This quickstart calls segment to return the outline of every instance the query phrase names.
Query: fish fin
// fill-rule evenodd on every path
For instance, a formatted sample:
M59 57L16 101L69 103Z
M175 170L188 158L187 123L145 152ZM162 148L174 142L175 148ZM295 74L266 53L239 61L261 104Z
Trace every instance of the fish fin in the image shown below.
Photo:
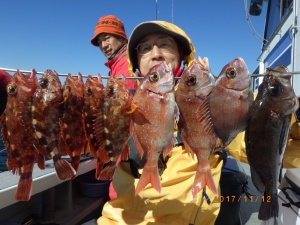
M153 188L158 192L161 193L161 184L157 167L151 167L147 166L147 163L146 163L140 178L136 187L135 194L136 196L141 191L147 186L147 184L151 183Z
M136 148L138 151L140 155L141 160L142 159L144 154L144 151L139 141L137 136L136 136L135 132L133 132L133 136L136 147Z
M116 168L117 168L117 162L113 161L111 161L105 165L98 178L100 180L112 180L114 176ZM119 159L118 161L120 161Z
M80 155L75 155L71 157L72 159L71 166L72 164L72 166L75 170L77 172L79 167L80 161Z
M103 149L104 149L105 144L104 125L104 116L102 112L98 112L100 113L97 113L94 125L94 134L96 138L96 146L98 146Z
M97 151L97 158L101 160L104 164L110 161L110 156L109 158L108 153L105 148L99 148Z
M131 110L126 113L129 114L134 113L137 109L138 107L135 103L131 102Z
M272 195L267 195L265 192L264 194L264 201L262 201L260 207L258 217L259 220L267 220L271 218L275 217L275 221L277 216L278 217L279 212L278 197L277 193L275 193Z
M54 155L53 159L54 165L57 175L60 180L64 180L69 178L73 179L76 175L76 171L66 160L62 159L60 155Z
M40 169L43 170L45 169L45 156L43 154L39 153L37 155L37 164Z
M222 138L221 140L218 136L216 139L216 142L215 147L212 151L212 153L220 152L223 151L224 147L223 145Z
M165 159L167 156L168 155L172 152L173 147L175 144L176 142L177 144L177 140L175 136L173 136L173 138L168 145L168 147L167 145L163 152L163 158Z
M198 164L194 182L192 188L192 199L196 197L197 193L203 189L206 186L211 190L216 197L217 199L218 197L218 191L215 183L213 179L213 178L209 164L209 161L207 166L203 167L203 164L202 164L198 162Z
M261 192L262 194L265 190L265 186L260 177L252 166L250 166L250 169L252 181L257 190Z
M175 113L174 114L176 123L178 123L180 114L179 108L176 102L175 103Z
M16 191L14 196L15 200L20 201L29 201L30 197L31 197L32 185L32 172L34 164L32 163L22 167L24 168L20 169L28 172L21 173L20 171L20 176Z
M128 144L126 144L122 152L121 153L120 159L124 161L129 159L128 158L128 157L130 149Z
M149 121L145 115L146 115L145 111L144 113L143 110L138 107L137 107L135 111L134 112L133 120L134 122L135 123L139 125L148 124L146 123L151 124L150 119Z
M103 169L104 164L101 160L97 158L96 168L95 177L97 180L100 180L100 174Z
M186 137L185 133L186 132L182 131L182 139L184 146L185 151L190 155L193 157L194 155L194 153L191 148L187 142L185 137Z

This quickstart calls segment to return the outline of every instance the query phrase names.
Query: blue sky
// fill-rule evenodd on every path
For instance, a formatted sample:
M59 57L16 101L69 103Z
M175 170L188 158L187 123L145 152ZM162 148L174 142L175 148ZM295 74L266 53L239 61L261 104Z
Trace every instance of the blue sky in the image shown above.
M135 0L111 0L107 1L97 0L29 0L24 1L14 0L0 0L0 7L0 67L25 70L35 69L42 72L48 69L55 70L59 73L67 73L76 74L80 72L85 75L95 75L99 73L106 76L109 70L103 65L106 60L98 48L92 46L90 42L96 22L102 15L114 14L124 22L127 35L129 36L136 25L145 21L158 19L174 23L182 28L191 38L196 48L196 56L208 57L212 71L215 75L219 74L223 66L237 57L242 57L245 61L251 74L258 64L257 59L261 51L261 42L253 33L247 23L244 0L233 0L229 1L211 0L207 1L199 0L156 0ZM264 21L264 14L268 5L264 3L262 16L249 18L258 34L263 35ZM249 9L250 0L245 1Z

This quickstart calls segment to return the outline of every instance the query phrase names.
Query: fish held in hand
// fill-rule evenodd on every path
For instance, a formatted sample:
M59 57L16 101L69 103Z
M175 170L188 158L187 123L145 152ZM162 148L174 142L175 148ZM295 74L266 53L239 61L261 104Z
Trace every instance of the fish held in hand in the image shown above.
M135 192L136 195L145 188L147 184L151 183L153 187L159 192L161 192L161 186L158 169L158 160L162 151L165 157L172 149L175 139L173 134L174 128L174 116L178 114L178 109L175 102L174 85L174 79L171 67L166 64L166 62L162 62L151 68L138 87L133 98L133 105L136 107L132 115L133 125L133 136L138 150L142 158L143 154L146 154L146 162Z
M237 135L237 134L245 129L249 113L249 108L253 101L253 93L250 87L250 78L246 64L242 58L237 58L232 61L223 67L221 72L216 80L215 86L209 98L210 111L214 129L218 136L222 141L225 148Z
M46 70L42 77L38 81L37 88L35 93L33 97L32 110L32 124L35 134L37 140L43 148L40 152L45 156L53 159L54 165L57 175L59 179L63 180L74 177L77 173L75 171L68 162L61 158L63 145L61 143L61 137L59 120L62 115L62 104L63 100L62 91L62 86L57 73L51 70Z
M115 170L120 160L127 160L129 152L129 148L127 144L128 140L130 137L131 109L131 105L132 97L126 85L126 81L125 76L121 75L116 77L113 76L109 78L104 93L103 118L103 140L99 140L101 144L99 145L103 146L106 152L104 156L98 158L108 158L104 161L105 165L98 178L98 179L103 180L110 180L114 177Z
M298 101L290 82L290 76L286 76L287 72L287 68L283 66L278 66L274 70L268 69L258 90L258 94L253 104L250 109L250 117L245 134L246 151L251 171L251 176L253 183L258 190L264 194L265 199L270 198L270 202L262 201L259 211L258 218L261 220L266 220L278 217L278 213L279 209L277 192L278 186L278 182L280 178L280 171L282 167L282 160L287 142L290 125L291 115L298 107Z
M6 108L3 114L3 120L2 133L3 141L8 152L7 163L8 170L20 176L15 195L15 199L18 201L27 201L31 198L32 182L32 173L34 165L38 155L38 153L34 145L34 135L31 123L32 118L31 113L32 97L36 89L36 83L37 79L35 70L25 75L18 70L7 85L7 92L8 96L7 101Z
M175 93L175 97L180 113L178 127L181 131L182 138L185 150L188 152L196 155L198 162L194 183L192 187L192 198L206 186L218 197L218 190L211 173L211 169L209 161L209 157L214 150L219 141L214 131L209 109L209 96L213 89L215 84L215 80L213 76L210 72L208 62L199 57L192 62L192 63L183 73L177 89Z

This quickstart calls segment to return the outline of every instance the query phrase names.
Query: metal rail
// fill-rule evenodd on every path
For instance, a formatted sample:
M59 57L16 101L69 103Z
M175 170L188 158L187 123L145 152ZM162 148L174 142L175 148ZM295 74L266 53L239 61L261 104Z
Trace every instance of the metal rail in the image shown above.
M283 75L285 76L296 75L300 75L300 71L295 71L293 72L288 72ZM0 67L0 70L3 70L9 72L14 72L18 71L18 70L18 69L4 68ZM249 76L254 78L257 77L262 77L266 74L249 74ZM126 79L143 79L143 77L137 77L131 76L133 77L126 77ZM33 71L29 70L21 70L19 69L19 71L23 73L29 73ZM68 73L58 73L59 76L62 76L67 77L68 75ZM108 79L111 77L109 76L102 76L101 74L102 79ZM43 75L44 73L45 72L40 72L36 71L37 74ZM90 75L84 75L82 74L83 77L86 78ZM175 77L175 79L180 79L180 77ZM76 77L76 74L72 74L75 75Z

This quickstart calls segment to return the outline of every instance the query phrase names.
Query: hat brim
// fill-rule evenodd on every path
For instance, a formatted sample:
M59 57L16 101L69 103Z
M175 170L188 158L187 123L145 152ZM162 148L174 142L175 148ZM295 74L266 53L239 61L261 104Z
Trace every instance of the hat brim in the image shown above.
M148 35L159 33L161 33L169 35L173 37L182 48L183 49L183 53L184 55L188 55L191 53L192 49L191 49L189 40L185 37L166 26L164 26L163 21L148 21L150 22L145 22L140 24L133 30L128 42L128 57L131 63L134 71L138 68L137 61L137 56L136 47L140 40L144 37Z

